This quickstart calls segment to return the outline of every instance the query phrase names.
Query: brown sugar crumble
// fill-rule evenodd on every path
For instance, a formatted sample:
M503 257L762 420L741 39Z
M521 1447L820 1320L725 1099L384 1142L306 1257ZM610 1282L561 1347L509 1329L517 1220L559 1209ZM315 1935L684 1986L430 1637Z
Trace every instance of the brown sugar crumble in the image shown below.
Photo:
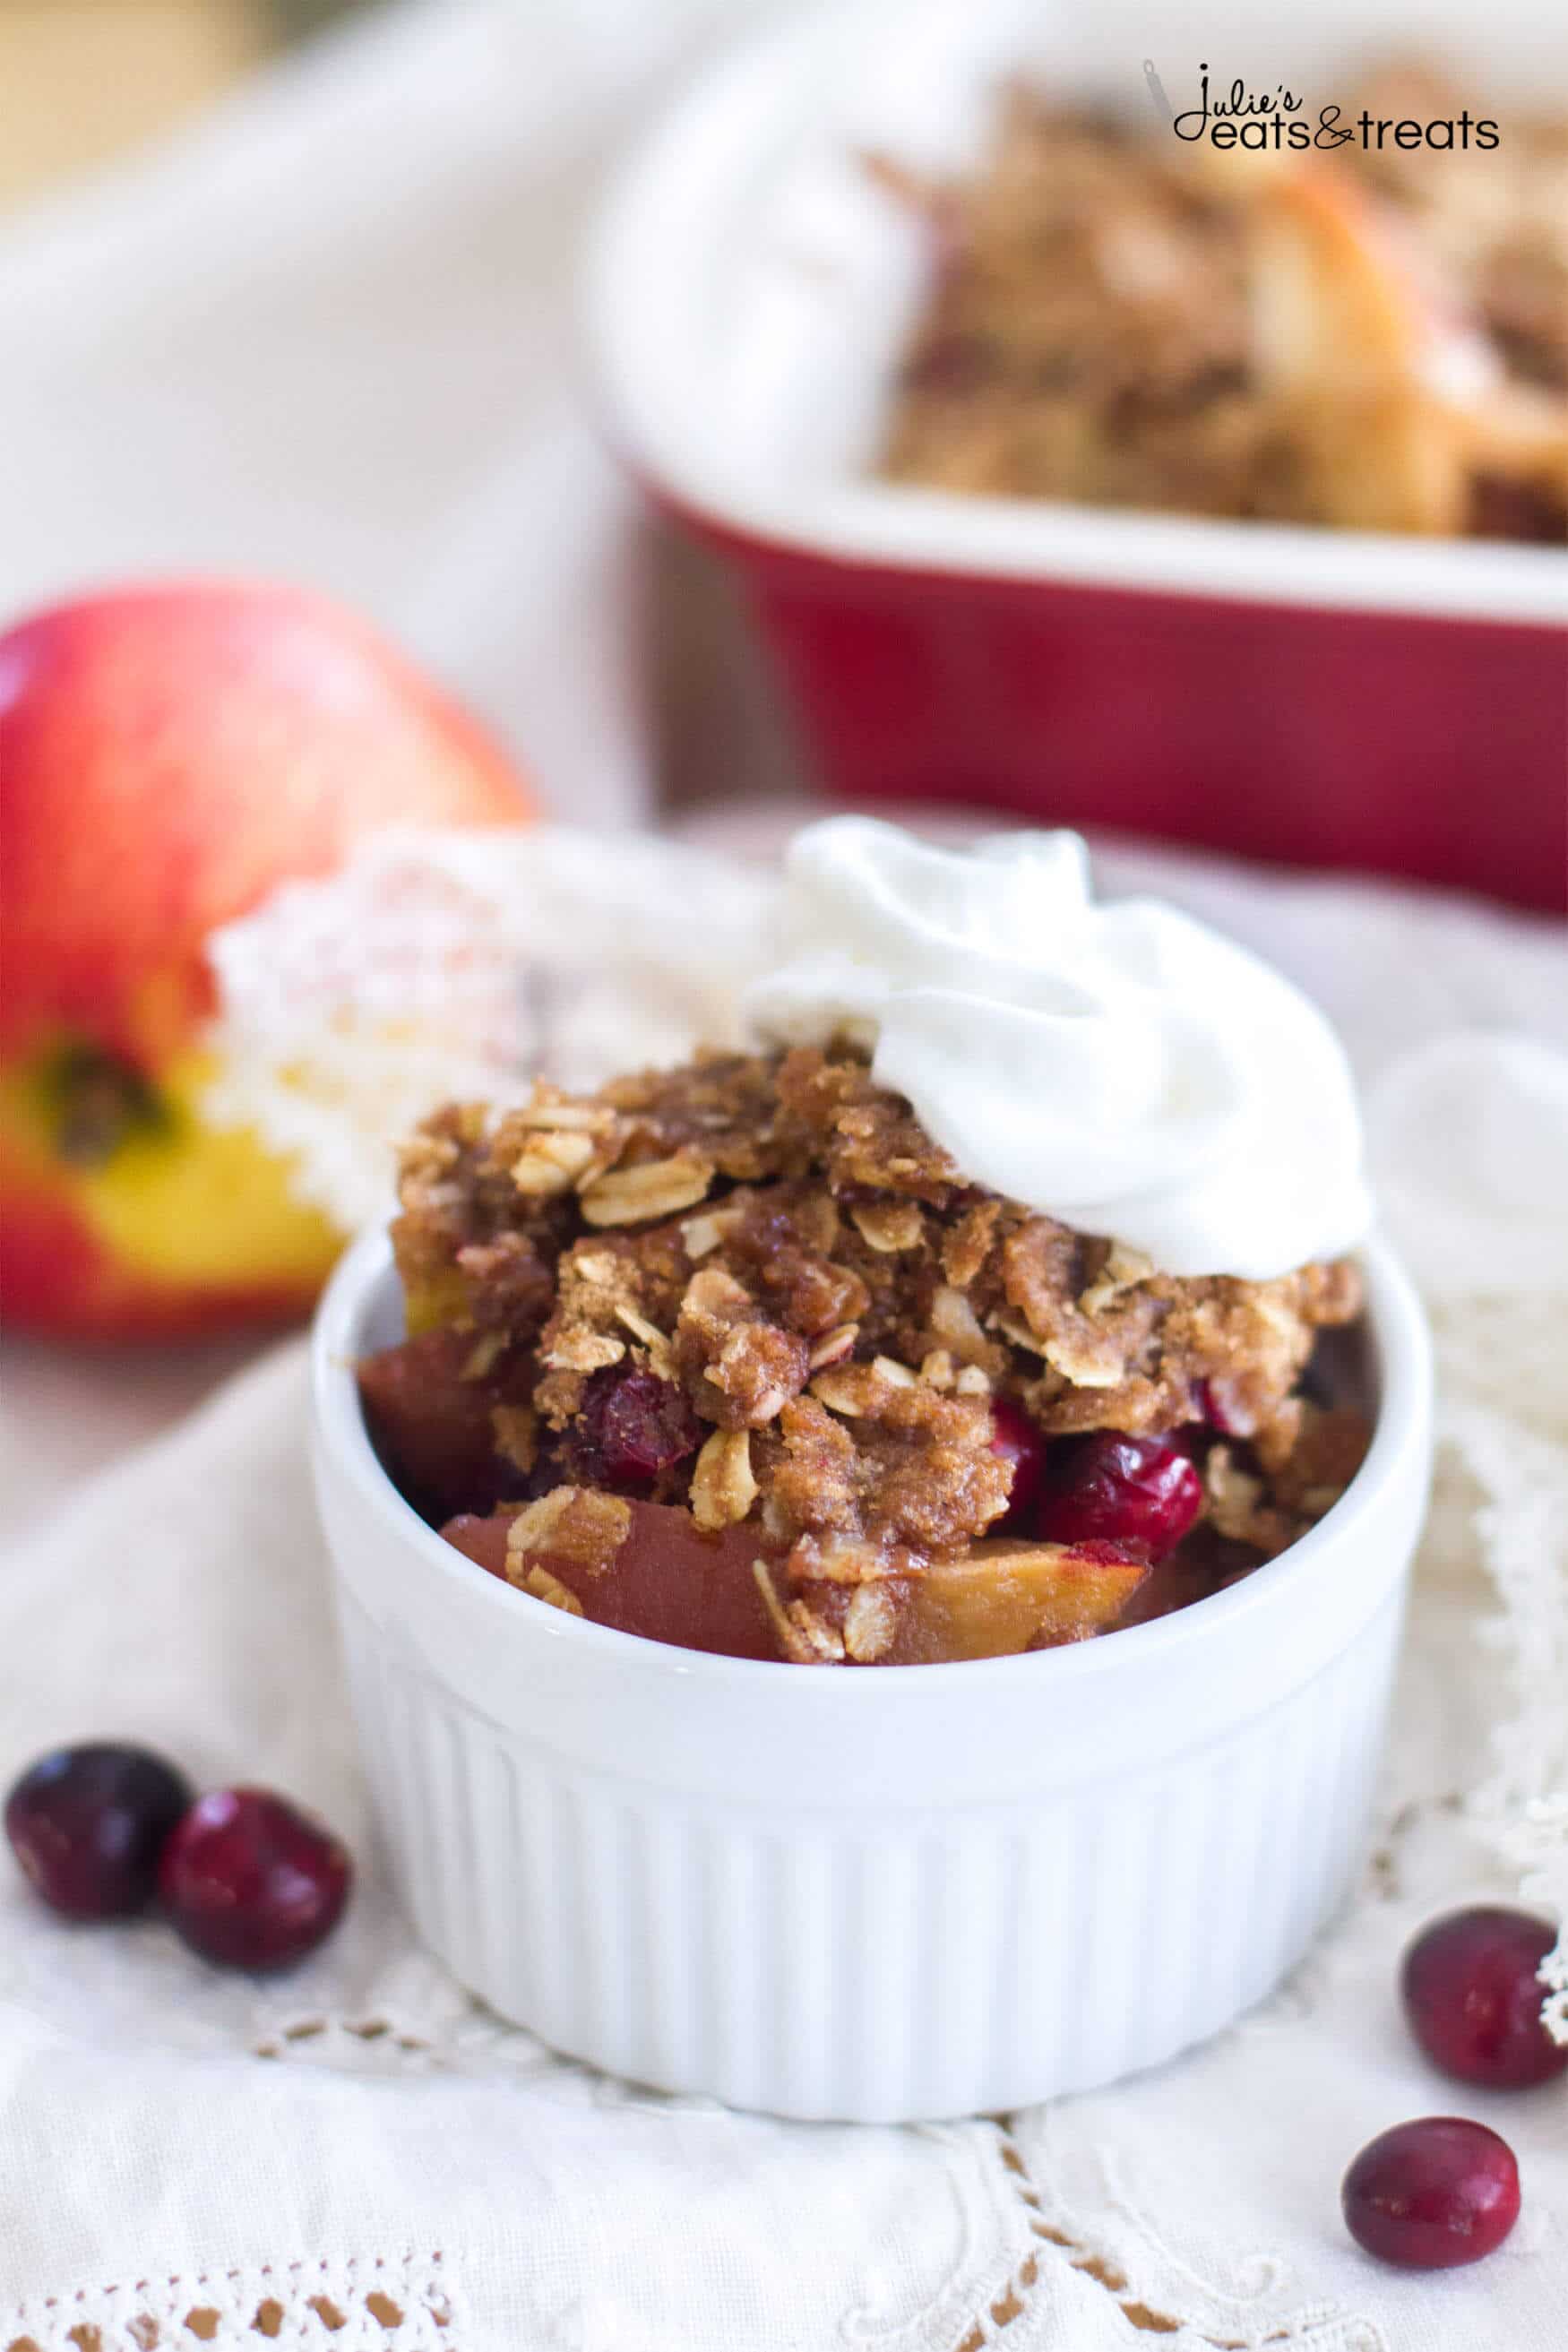
M1136 1254L971 1185L855 1050L839 1047L700 1058L573 1097L544 1085L521 1110L452 1105L430 1117L405 1148L394 1240L410 1338L360 1368L367 1416L391 1473L416 1507L495 1574L570 1612L694 1646L820 1663L896 1663L1052 1645L1200 1598L1290 1545L1342 1493L1365 1450L1364 1421L1303 1391L1318 1333L1360 1316L1361 1277L1350 1262L1309 1265L1272 1282L1167 1276Z

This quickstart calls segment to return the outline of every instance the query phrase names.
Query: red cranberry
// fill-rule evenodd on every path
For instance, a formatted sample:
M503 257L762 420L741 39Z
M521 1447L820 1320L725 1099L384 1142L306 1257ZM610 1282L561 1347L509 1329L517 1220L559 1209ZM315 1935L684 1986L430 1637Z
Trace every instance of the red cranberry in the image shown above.
M75 1920L100 1920L132 1915L144 1907L153 1893L163 1844L190 1801L190 1790L179 1773L153 1753L135 1747L100 1743L59 1749L40 1759L15 1783L5 1807L5 1828L21 1867L40 1897L55 1910Z
M1342 2210L1349 2231L1367 2252L1398 2267L1425 2270L1456 2267L1479 2260L1500 2245L1514 2225L1521 2206L1519 2174L1513 2153L1502 2137L1476 2121L1436 2116L1410 2121L1381 2134L1360 2152L1345 2175L1342 2191Z
M1046 1436L1018 1405L1003 1397L992 1401L993 1434L991 1450L1012 1465L1012 1482L1006 1511L991 1528L992 1534L1013 1533L1032 1523L1032 1511L1042 1481L1046 1454Z
M584 1483L611 1486L646 1487L662 1472L696 1452L706 1430L679 1386L642 1369L598 1371L587 1383L571 1447L573 1466Z
M1102 1431L1054 1450L1052 1471L1037 1520L1037 1532L1045 1539L1070 1545L1097 1539L1139 1549L1155 1561L1172 1550L1194 1522L1203 1502L1203 1480L1190 1457L1162 1439L1131 1436L1114 1431Z
M258 1971L287 1968L314 1949L336 1926L349 1893L352 1870L346 1849L328 1830L282 1799L258 1790L240 1788L210 1792L189 1810L164 1847L158 1890L173 1925L194 1950L219 1964Z
M1541 2018L1544 1990L1535 1972L1556 1938L1547 1922L1510 1907L1482 1906L1454 1912L1427 1926L1407 1948L1402 1966L1402 1991L1406 2015L1417 2042L1436 2066L1460 2081L1489 2088L1530 2087L1568 2071L1568 2048L1552 2041Z

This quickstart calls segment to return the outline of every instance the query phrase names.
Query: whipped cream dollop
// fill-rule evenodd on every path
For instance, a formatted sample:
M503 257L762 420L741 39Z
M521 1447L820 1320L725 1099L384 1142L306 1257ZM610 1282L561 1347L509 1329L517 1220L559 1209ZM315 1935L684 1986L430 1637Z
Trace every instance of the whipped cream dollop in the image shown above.
M768 1043L824 1045L842 1034L870 1049L875 1079L902 1095L967 1178L1079 1229L1134 1246L1169 1273L1269 1278L1354 1245L1372 1218L1355 1091L1344 1053L1324 1016L1281 974L1202 924L1158 900L1093 901L1085 844L1073 833L1020 831L982 839L965 852L944 850L886 823L844 815L806 827L788 851L784 913L787 961L748 990L742 1011Z

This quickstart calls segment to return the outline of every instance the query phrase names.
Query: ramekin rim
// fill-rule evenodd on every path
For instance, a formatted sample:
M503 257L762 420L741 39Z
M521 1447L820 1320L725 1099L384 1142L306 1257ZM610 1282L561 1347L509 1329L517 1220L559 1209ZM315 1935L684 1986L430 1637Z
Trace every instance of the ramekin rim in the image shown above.
M907 1705L911 1692L959 1688L979 1695L1045 1675L1058 1682L1138 1673L1162 1656L1174 1657L1213 1629L1270 1611L1310 1559L1337 1546L1379 1502L1412 1460L1423 1462L1430 1422L1431 1356L1425 1318L1412 1283L1386 1240L1374 1234L1360 1252L1369 1285L1367 1313L1379 1361L1379 1403L1371 1447L1346 1493L1304 1537L1237 1584L1159 1619L1059 1648L1004 1657L907 1665L879 1674L815 1675L810 1683L818 1703L828 1687L868 1685L890 1693L881 1703ZM786 1661L743 1659L664 1643L574 1617L502 1583L443 1539L401 1496L371 1445L353 1375L353 1351L365 1306L395 1274L388 1232L378 1224L363 1233L344 1252L319 1304L310 1339L311 1419L317 1442L386 1531L437 1571L499 1612L497 1625L550 1635L644 1677L779 1688L781 1675L799 1677L804 1670ZM829 1702L864 1706L879 1703L867 1696ZM531 1608L553 1619L548 1629L527 1614Z

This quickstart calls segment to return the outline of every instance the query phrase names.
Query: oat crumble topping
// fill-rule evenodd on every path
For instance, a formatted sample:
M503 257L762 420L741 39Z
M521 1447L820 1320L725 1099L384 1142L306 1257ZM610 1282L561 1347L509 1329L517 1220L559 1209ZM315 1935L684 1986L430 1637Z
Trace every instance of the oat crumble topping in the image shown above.
M1023 1647L1106 1629L1143 1587L1138 1614L1195 1596L1292 1543L1354 1475L1367 1436L1359 1412L1321 1404L1300 1389L1320 1330L1357 1318L1361 1280L1352 1264L1311 1265L1275 1281L1170 1277L1136 1255L972 1186L857 1051L710 1055L574 1098L542 1085L528 1106L492 1117L468 1104L437 1111L404 1148L395 1243L411 1339L363 1369L367 1412L404 1489L436 1520L500 1512L498 1572L537 1596L591 1614L647 1506L681 1514L696 1577L732 1561L772 1654L810 1663L880 1664L907 1654L920 1612L966 1655L976 1593L1005 1594ZM1169 1575L1108 1544L1068 1548L1006 1529L1014 1464L995 1442L998 1410L1020 1413L1055 1457L1093 1431L1181 1439L1202 1475L1202 1513Z

